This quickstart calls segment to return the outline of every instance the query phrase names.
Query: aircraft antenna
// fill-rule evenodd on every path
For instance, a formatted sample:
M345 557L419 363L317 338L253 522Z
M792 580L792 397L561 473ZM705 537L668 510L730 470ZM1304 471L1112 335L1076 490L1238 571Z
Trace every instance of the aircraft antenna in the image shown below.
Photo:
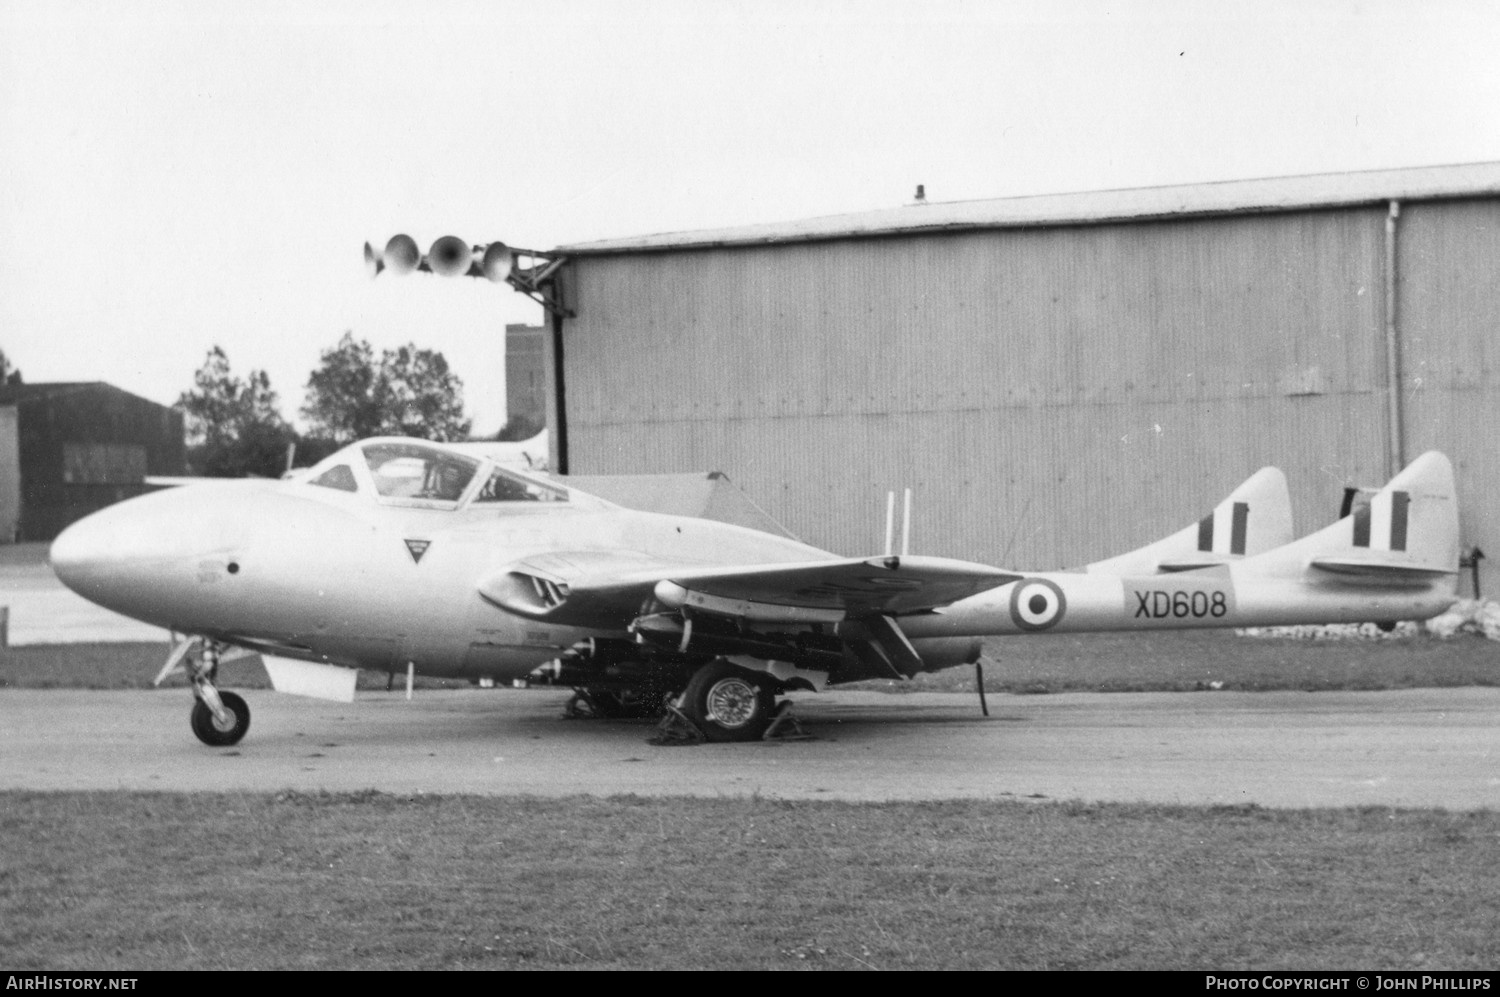
M911 510L912 490L908 486L904 493L903 521L902 536L902 548L901 555L904 557L909 555L909 538L911 522Z

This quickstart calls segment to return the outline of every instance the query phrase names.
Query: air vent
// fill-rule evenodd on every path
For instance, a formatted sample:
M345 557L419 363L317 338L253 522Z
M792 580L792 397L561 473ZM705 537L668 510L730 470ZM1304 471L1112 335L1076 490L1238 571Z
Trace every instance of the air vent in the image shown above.
M567 584L533 575L529 575L518 572L512 572L513 576L529 582L537 601L538 608L545 610L550 610L562 605L568 599L569 591Z
M481 581L478 590L483 597L501 607L523 615L540 618L562 606L569 598L570 590L567 583L558 578L524 571L513 570L494 575Z

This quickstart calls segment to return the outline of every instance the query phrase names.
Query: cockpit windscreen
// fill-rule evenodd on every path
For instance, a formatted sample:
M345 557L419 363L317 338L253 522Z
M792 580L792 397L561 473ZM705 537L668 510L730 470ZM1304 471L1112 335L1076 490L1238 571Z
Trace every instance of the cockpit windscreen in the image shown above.
M361 449L377 493L384 499L409 499L456 503L462 496L478 470L480 462L468 457L415 443L397 442L382 442L365 444Z

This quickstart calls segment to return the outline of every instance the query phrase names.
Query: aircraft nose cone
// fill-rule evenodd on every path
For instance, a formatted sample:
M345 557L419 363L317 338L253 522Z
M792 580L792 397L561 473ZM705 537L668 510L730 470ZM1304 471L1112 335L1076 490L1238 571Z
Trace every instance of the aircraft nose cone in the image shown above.
M187 494L203 485L141 496L106 508L72 524L57 537L50 548L50 561L55 574L68 588L91 601L125 615L150 622L167 617L197 599L198 575L205 563L227 563L247 528L243 510L217 501L217 493Z
M90 516L65 528L52 543L49 550L49 561L54 572L63 583L76 591L78 582L89 566L100 560L103 553L107 548L107 541L97 523L90 523Z
M142 576L148 568L149 552L162 541L159 518L148 502L143 509L127 502L90 515L65 528L50 546L49 559L53 571L69 589L97 603L110 606L120 590L147 582Z

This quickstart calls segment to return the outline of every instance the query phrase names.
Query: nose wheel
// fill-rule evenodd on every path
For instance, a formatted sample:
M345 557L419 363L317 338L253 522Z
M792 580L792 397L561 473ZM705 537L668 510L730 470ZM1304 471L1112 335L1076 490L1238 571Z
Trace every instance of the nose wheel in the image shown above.
M193 731L200 741L211 746L230 746L238 743L248 730L250 722L250 711L243 698L233 692L218 692L220 710L218 714L202 699L195 700L189 721Z
M175 648L154 684L158 685L180 665L184 666L191 681L195 700L190 717L190 727L201 742L211 746L219 747L237 744L247 732L250 724L250 710L243 698L233 692L220 692L215 684L220 657L220 646L213 641L190 636Z

